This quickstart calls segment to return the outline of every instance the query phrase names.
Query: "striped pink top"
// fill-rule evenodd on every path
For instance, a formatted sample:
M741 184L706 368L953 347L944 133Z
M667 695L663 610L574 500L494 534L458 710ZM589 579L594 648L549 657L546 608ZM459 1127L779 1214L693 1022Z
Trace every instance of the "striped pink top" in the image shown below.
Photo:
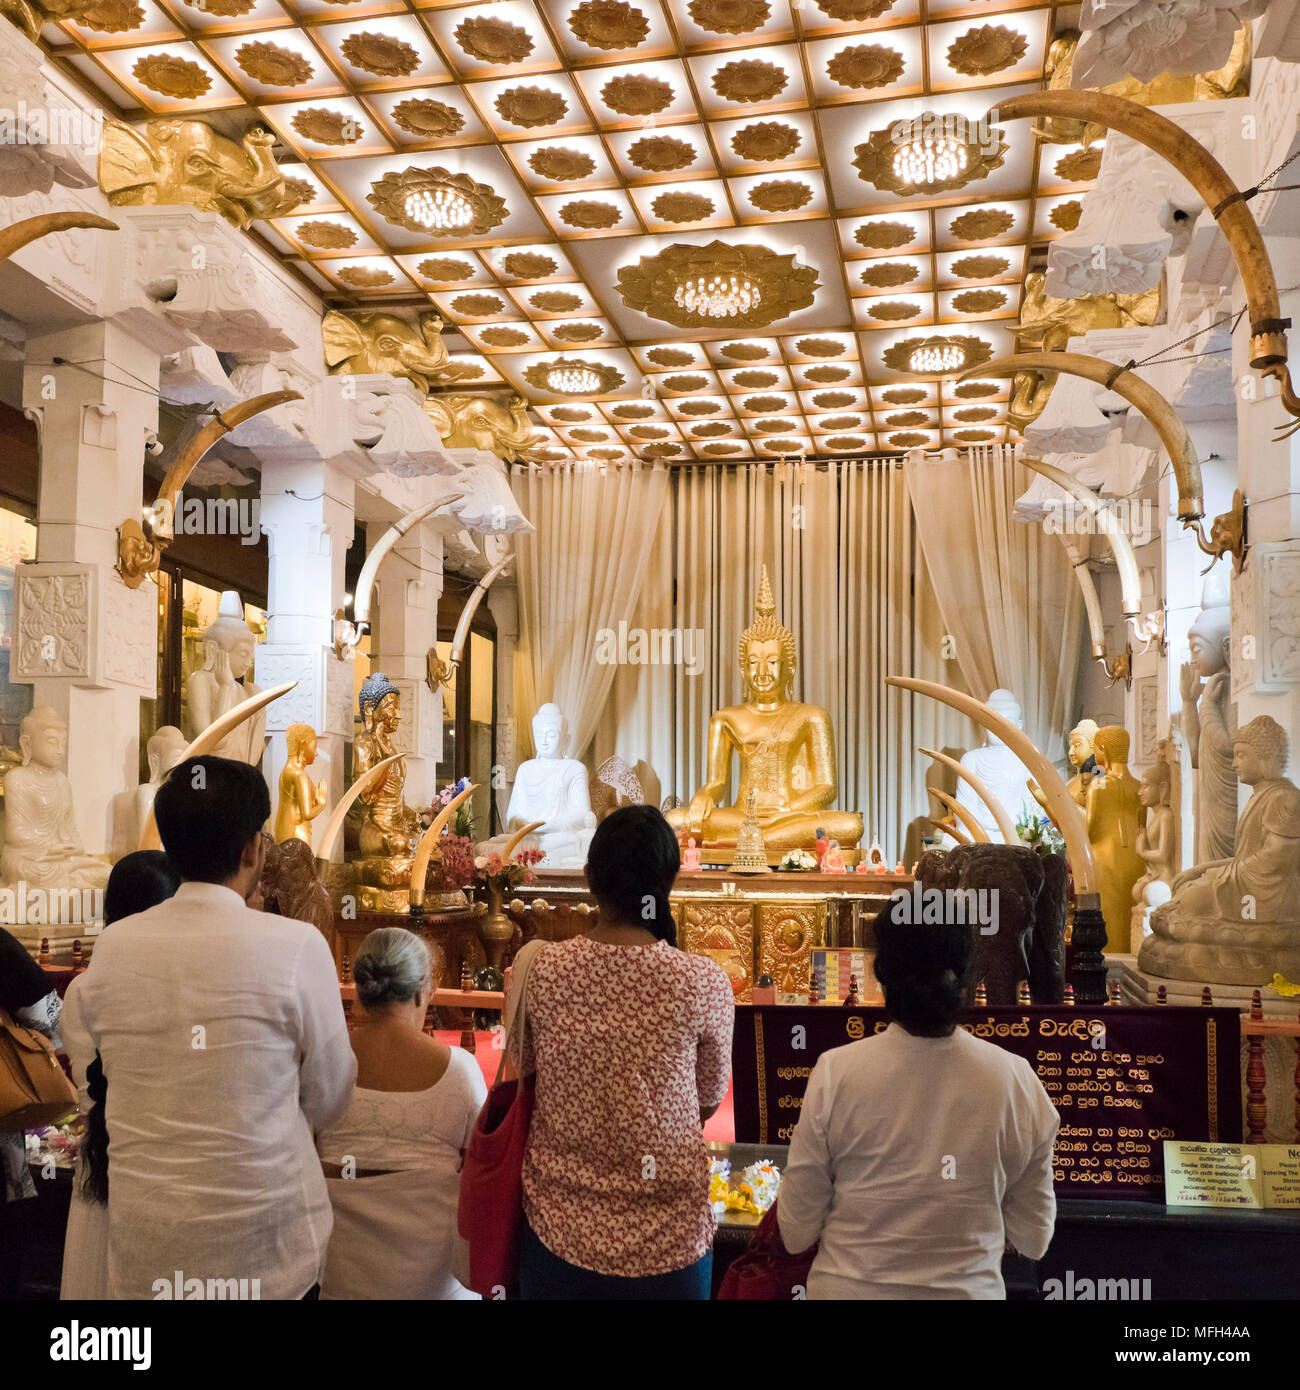
M582 937L542 947L528 975L526 1071L536 1067L536 1101L523 1168L524 1212L541 1242L563 1261L609 1276L643 1277L684 1268L698 1261L710 1247L716 1225L708 1201L708 1164L699 1110L716 1108L727 1092L735 998L725 973L713 961L681 952L665 943L634 947L610 945Z

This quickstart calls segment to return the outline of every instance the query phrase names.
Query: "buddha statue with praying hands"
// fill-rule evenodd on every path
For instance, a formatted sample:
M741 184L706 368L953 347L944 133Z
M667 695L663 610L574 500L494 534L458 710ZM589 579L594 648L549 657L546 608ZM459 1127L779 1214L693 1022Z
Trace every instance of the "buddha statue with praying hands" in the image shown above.
M796 667L794 635L776 620L772 589L764 566L756 604L757 619L741 634L739 651L744 703L716 711L709 722L707 779L686 807L671 810L667 817L674 830L700 840L707 860L710 848L733 850L751 791L767 851L780 854L791 848L811 848L821 827L846 850L858 847L864 830L860 814L831 810L838 791L833 732L828 711L789 698ZM728 789L733 753L740 767L736 804L718 804Z
M1233 765L1237 779L1254 789L1236 827L1233 856L1199 864L1174 879L1172 899L1151 913L1152 934L1143 942L1138 959L1139 968L1152 975L1174 979L1251 986L1266 985L1278 972L1290 979L1300 978L1300 790L1286 777L1287 741L1285 729L1269 716L1259 716L1237 730L1233 738Z
M405 911L413 861L421 829L418 814L407 806L404 796L406 771L404 759L392 764L377 786L362 792L359 797L362 809L358 836L361 872L361 906L368 910ZM400 693L383 672L375 671L362 683L357 700L365 731L357 736L353 749L354 780L399 750L394 737L400 722Z
M188 707L184 732L191 741L232 708L261 692L250 677L256 650L256 639L244 615L243 605L238 592L231 590L222 592L217 617L202 634L203 666L190 674L187 684ZM259 711L232 730L214 751L216 755L260 766L265 746L265 711Z
M54 890L104 889L111 867L104 859L86 853L76 822L72 785L62 768L67 752L67 725L59 714L49 706L36 706L22 719L20 741L22 764L9 770L5 780L5 842L0 857L0 880L10 884L24 883L29 889Z
M325 780L313 782L306 769L314 762L317 750L317 736L315 730L305 723L295 723L286 730L287 761L279 779L279 799L274 825L274 839L278 843L294 838L301 840L310 848L312 843L312 822L325 807L328 798Z

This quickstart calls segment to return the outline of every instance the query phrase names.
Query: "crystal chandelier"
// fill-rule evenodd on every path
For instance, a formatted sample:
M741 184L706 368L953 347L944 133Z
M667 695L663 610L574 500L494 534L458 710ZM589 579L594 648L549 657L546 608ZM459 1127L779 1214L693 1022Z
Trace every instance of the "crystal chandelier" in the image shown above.
M939 373L956 371L964 365L966 360L966 352L959 345L940 340L926 343L912 352L909 359L910 370L919 373Z
M435 231L450 231L469 227L474 219L474 208L466 197L453 189L442 187L423 187L409 190L405 196L404 205L407 216L411 221Z
M556 393L569 394L589 394L601 389L601 378L595 370L584 366L553 367L547 374L547 382L550 389Z
M760 304L762 297L759 287L747 275L741 274L715 274L707 277L700 275L678 283L673 299L677 306L702 317L717 319L733 318L751 311Z
M960 176L967 169L968 153L965 142L948 136L917 135L896 148L892 160L893 173L900 182L916 186L927 186L946 183Z

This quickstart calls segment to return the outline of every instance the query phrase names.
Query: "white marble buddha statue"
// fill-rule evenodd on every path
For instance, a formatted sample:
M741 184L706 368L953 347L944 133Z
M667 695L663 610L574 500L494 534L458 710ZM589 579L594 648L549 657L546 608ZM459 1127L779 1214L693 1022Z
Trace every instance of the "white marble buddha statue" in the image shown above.
M123 794L121 815L115 814L114 858L118 858L137 849L141 834L149 817L158 788L171 770L177 765L189 742L178 727L164 724L148 740L146 747L149 780Z
M1188 641L1191 660L1181 667L1182 730L1188 745L1194 776L1195 863L1228 858L1233 853L1238 801L1237 777L1233 770L1233 736L1236 718L1231 689L1231 630L1230 611L1225 592L1207 583L1201 612L1189 629Z
M1029 772L1016 754L991 732L986 732L984 746L968 751L961 761L990 791L1002 805L1013 822L1017 822L1027 815L1037 816L1037 812L1028 789ZM963 777L958 784L957 801L974 815L993 843L1004 843L1004 839L987 804ZM994 689L986 702L993 711L1003 716L1017 728L1023 727L1020 705L1014 694L1007 689Z
M20 742L23 763L8 773L5 782L5 843L0 856L0 879L9 884L25 883L29 889L58 890L104 889L111 868L105 860L86 853L76 822L72 784L62 768L67 754L67 724L53 708L38 705L22 720Z
M542 704L531 721L536 756L519 765L507 809L506 834L487 843L498 852L509 836L531 822L544 822L541 829L523 840L517 848L540 848L545 854L544 868L580 868L585 864L587 849L597 824L590 803L587 769L580 761L562 756L567 732L565 717L554 703Z
M1285 777L1288 744L1285 729L1269 716L1259 716L1238 730L1233 739L1233 761L1237 778L1254 789L1237 826L1233 856L1196 865L1174 879L1172 899L1151 914L1152 935L1142 944L1138 966L1149 974L1177 979L1253 986L1268 983L1277 971L1292 980L1300 976L1300 789Z
M191 674L187 683L188 706L185 733L192 740L218 718L237 705L260 692L249 676L254 661L256 642L253 632L243 615L243 606L237 591L224 591L221 596L218 616L202 634L203 666ZM259 711L229 734L215 750L216 755L259 765L265 748L265 711Z

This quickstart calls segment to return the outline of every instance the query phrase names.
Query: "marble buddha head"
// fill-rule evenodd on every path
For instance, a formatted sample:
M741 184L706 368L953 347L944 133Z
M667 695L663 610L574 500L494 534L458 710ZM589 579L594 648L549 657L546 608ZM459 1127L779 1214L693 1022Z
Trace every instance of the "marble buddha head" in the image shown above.
M367 730L393 733L400 723L400 693L383 671L375 671L363 683L358 694L358 705L362 720Z
M1161 759L1150 766L1143 774L1139 789L1139 799L1142 805L1151 808L1168 805L1171 792L1170 771L1168 764Z
M1192 662L1201 678L1207 678L1225 670L1229 667L1231 634L1230 609L1226 606L1216 606L1204 608L1189 628L1188 639Z
M1071 731L1068 744L1068 753L1070 764L1079 771L1094 755L1094 741L1099 729L1098 724L1093 720L1085 718L1080 720Z
M36 706L20 721L20 748L24 765L34 763L50 769L58 769L66 759L68 729L67 724L55 710L48 706Z
M180 729L171 725L163 725L150 737L146 745L147 759L151 783L160 783L181 759L188 745L186 738Z
M776 620L774 600L765 564L762 568L759 589L755 605L756 619L741 635L739 643L739 658L745 698L766 702L788 699L796 668L797 658L793 634Z
M1121 726L1107 726L1098 730L1094 740L1094 753L1099 766L1104 771L1112 771L1125 766L1128 762L1130 746L1130 737L1126 729Z
M218 650L226 653L231 673L236 680L241 680L252 667L256 648L256 642L253 632L243 615L243 606L237 591L224 591L221 596L218 617L208 626L203 635L205 670L213 670Z
M531 726L536 757L549 760L559 758L564 744L565 726L564 716L557 705L548 702L540 706L533 718Z
M999 687L991 692L986 703L993 712L1003 717L1016 728L1023 728L1021 706L1012 691ZM990 730L986 732L986 742L992 746L1003 746L1003 740Z
M1285 729L1270 716L1262 714L1237 730L1233 742L1233 764L1240 782L1252 786L1262 781L1275 780L1284 778L1288 755L1288 741Z
M295 723L286 730L286 746L289 757L300 759L303 764L308 765L314 762L317 749L317 734L311 726L304 723Z

